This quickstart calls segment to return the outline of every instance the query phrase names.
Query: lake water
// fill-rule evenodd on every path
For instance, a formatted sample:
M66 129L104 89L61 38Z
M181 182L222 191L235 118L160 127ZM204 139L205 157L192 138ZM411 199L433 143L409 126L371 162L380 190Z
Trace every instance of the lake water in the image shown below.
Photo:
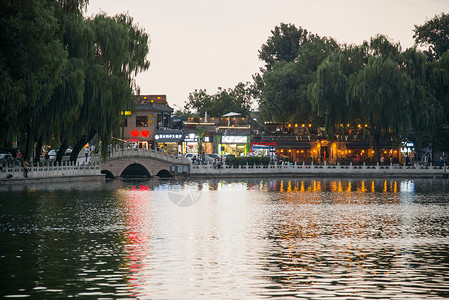
M143 299L256 299L282 297L286 299L392 299L436 299L449 297L449 182L442 179L414 180L390 179L286 179L211 180L171 181L70 183L57 185L0 186L0 297L27 297L38 299L76 297L98 299L136 298Z

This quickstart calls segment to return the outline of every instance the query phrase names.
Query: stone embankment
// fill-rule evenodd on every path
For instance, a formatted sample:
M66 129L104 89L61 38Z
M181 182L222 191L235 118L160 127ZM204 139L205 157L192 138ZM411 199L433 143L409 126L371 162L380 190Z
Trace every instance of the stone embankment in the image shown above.
M41 164L37 166L32 166L26 174L22 166L9 166L3 167L0 171L0 185L19 183L24 182L36 183L43 182L64 182L78 180L83 181L104 180L104 174L101 174L101 166L99 162L97 162L90 164L83 164L81 165L68 162L64 162L61 164Z

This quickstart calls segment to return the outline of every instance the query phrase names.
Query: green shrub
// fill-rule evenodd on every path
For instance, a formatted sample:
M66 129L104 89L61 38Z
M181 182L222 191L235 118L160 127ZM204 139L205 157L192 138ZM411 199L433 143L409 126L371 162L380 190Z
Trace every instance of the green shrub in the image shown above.
M251 166L256 165L268 165L271 158L267 157L257 157L253 156L251 157L227 157L225 161L226 165L230 165L234 167L249 165Z

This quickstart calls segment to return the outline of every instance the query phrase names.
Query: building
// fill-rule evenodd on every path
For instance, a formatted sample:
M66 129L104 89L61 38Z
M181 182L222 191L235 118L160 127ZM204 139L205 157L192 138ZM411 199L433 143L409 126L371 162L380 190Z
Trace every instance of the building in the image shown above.
M135 100L134 104L135 106L134 111L122 111L122 116L124 117L122 130L123 140L139 148L153 149L157 149L161 147L169 148L173 148L171 144L167 146L171 142L176 140L179 135L170 131L171 119L170 117L173 112L173 108L170 107L167 102L166 95L140 95L133 100Z

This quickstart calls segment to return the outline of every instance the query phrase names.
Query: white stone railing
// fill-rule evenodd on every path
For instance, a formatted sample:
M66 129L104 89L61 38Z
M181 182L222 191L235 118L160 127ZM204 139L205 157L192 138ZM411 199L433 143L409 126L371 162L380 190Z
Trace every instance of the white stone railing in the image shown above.
M142 157L146 157L153 158L165 161L169 163L178 164L190 164L190 161L186 158L184 156L170 155L157 151L149 149L133 148L124 148L117 146L112 148L109 152L109 159L113 159L125 157L136 157L134 156Z
M31 166L27 175L28 178L48 178L70 176L86 176L101 175L101 167L98 162L90 164L76 164L72 162L67 161L60 164L54 162L46 163L45 164L41 163L36 166ZM13 178L25 178L24 168L20 166L4 166L0 171L0 179Z
M228 165L224 165L219 168L210 165L192 165L190 169L191 174L205 175L236 174L273 175L277 174L308 175L314 175L318 176L323 175L344 175L349 176L353 175L358 176L380 175L389 176L417 176L415 177L439 176L443 177L447 176L447 167L431 166L412 166L390 165L382 166L378 165L372 166L362 165L358 166L354 165L330 165L298 164L264 165L248 165L236 167Z

